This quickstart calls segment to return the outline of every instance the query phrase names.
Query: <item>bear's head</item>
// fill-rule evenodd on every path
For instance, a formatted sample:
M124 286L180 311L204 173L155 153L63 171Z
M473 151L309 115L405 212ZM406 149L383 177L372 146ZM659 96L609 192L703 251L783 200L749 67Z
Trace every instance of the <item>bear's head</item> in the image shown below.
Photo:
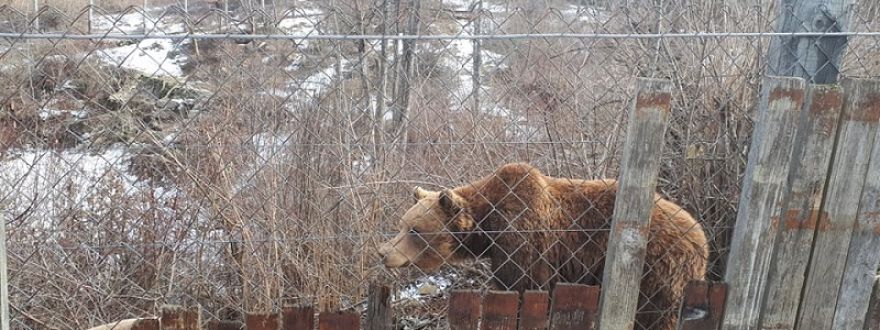
M462 238L468 233L475 230L476 224L468 206L468 202L461 196L452 190L446 189L438 192L425 190L417 186L414 190L415 204L405 212L399 224L399 233L394 237L380 246L379 252L386 267L395 268L413 265L426 272L431 272L436 270L445 263L454 263L468 258L470 254L462 246Z

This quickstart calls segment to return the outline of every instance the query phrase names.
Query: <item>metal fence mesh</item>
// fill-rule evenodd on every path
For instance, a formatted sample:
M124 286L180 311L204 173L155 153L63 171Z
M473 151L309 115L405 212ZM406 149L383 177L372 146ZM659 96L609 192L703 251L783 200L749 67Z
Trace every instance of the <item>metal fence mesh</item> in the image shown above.
M396 321L404 327L443 327L444 294L452 287L488 287L491 273L485 261L426 274L415 269L387 270L377 254L378 246L397 234L397 221L411 205L414 185L436 190L472 183L507 162L527 161L551 176L588 179L616 178L636 76L670 78L676 85L657 190L695 216L709 239L708 279L722 277L762 77L770 36L781 8L766 0L706 1L519 1L429 0L109 2L51 1L34 9L30 1L13 1L0 7L0 65L0 205L7 232L13 329L79 329L129 317L151 315L161 303L200 304L211 318L233 318L240 311L265 309L302 300L314 301L323 308L363 308L368 281L394 284ZM880 77L880 39L874 34L851 36L841 70L847 76ZM857 5L851 27L854 32L878 32L878 4L864 0ZM353 35L447 35L451 38L342 38ZM74 38L79 34L147 35L151 38ZM603 34L576 38L554 36L550 33ZM41 34L45 37L17 37L13 34ZM645 313L662 307L644 305ZM608 226L583 230L608 231Z

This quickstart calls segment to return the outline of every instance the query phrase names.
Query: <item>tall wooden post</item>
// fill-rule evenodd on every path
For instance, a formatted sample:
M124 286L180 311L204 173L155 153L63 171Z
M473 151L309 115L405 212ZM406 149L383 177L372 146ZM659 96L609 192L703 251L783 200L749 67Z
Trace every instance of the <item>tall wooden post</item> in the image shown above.
M752 329L757 326L760 303L773 236L771 232L773 218L778 219L781 212L779 208L780 200L789 169L795 132L804 97L805 80L800 78L784 77L766 77L758 107L758 116L753 134L732 240L725 276L729 289L723 325L723 329Z
M599 319L599 329L633 329L648 238L648 228L655 199L655 191L660 162L660 157L670 113L672 84L669 80L639 78L637 85L636 100L630 112L626 140L623 151L618 187L612 219L612 226L604 270Z

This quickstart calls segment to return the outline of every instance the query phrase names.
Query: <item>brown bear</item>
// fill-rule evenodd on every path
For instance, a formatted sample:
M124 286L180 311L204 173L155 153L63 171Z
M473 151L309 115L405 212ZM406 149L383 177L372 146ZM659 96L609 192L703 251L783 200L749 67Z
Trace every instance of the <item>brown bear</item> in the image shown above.
M405 213L399 225L399 234L381 246L379 252L386 267L393 268L413 265L426 272L433 272L445 263L453 264L467 259L489 258L496 288L521 291L529 289L551 290L556 282L600 285L617 188L616 180L579 180L546 176L529 164L514 163L502 166L493 174L466 185L436 192L415 188L416 204ZM674 329L677 322L677 312L686 283L691 280L704 279L708 254L706 237L701 227L690 214L674 203L657 195L651 215L644 273L640 287L639 312L636 317L637 329Z

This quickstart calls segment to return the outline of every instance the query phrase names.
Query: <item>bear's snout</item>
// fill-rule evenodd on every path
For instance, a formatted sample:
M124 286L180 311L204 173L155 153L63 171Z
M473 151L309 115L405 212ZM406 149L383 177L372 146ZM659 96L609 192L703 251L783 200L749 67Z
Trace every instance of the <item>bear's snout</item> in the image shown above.
M386 267L391 268L404 267L408 265L409 261L407 257L396 248L397 239L390 242L388 242L381 245L378 250L379 257L381 258L382 262Z

